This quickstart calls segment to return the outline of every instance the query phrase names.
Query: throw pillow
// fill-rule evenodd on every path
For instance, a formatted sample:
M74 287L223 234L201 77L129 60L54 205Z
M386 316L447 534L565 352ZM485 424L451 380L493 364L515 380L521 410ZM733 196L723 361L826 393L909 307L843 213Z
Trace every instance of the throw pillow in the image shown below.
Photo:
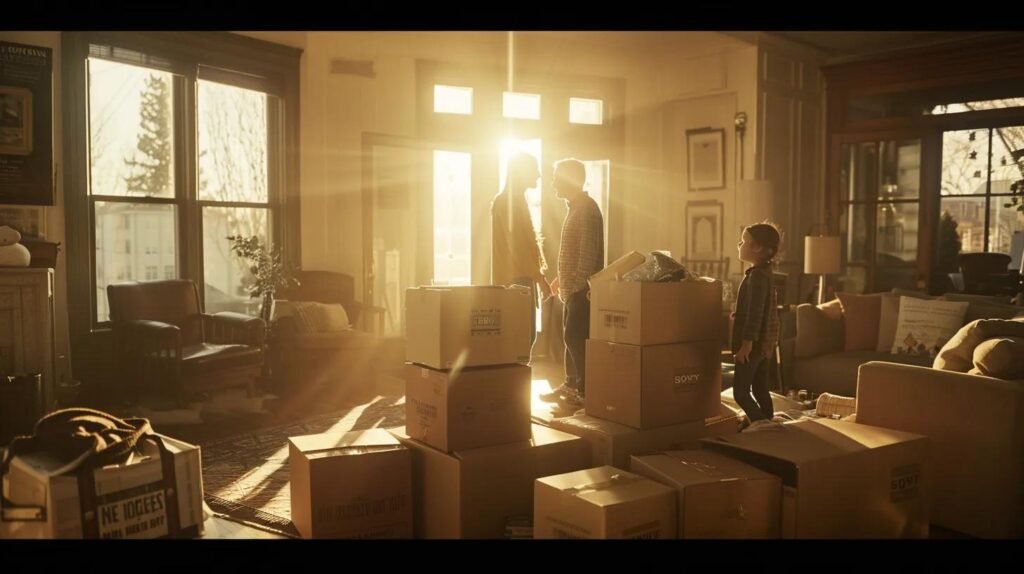
M831 353L843 351L843 331L841 306L838 300L834 300L819 306L804 304L799 306L796 313L796 339L794 347L794 357L799 358L809 358Z
M305 301L307 302L294 302L292 305L292 315L294 318L297 331L301 333L315 333L320 331L320 324L319 313L317 309L319 303Z
M1016 379L1024 379L1024 338L1012 337L1006 337L985 340L975 348L973 355L973 363L975 367L981 374L992 377L1009 380Z
M925 293L895 288L891 293L882 293L878 337L878 341L875 351L889 352L893 346L899 313L899 303L900 295L922 299L933 299Z
M836 293L842 307L844 320L845 338L844 351L875 350L878 340L879 325L881 308L881 294L861 295L846 293Z
M351 329L346 309L340 304L320 304L318 308L321 316L319 320L321 331L328 332L337 332L349 330Z
M985 340L1002 337L1024 337L1024 322L1014 320L983 319L973 321L962 327L943 347L934 361L933 368L960 372L969 372L973 366L973 355L975 348Z
M891 354L922 355L934 357L961 326L968 306L967 302L950 302L935 300L924 300L904 296L900 297L900 310Z

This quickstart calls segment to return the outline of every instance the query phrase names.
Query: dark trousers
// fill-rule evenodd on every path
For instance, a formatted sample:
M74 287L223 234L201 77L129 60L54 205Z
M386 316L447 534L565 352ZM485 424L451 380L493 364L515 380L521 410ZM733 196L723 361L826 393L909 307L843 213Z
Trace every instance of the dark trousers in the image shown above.
M762 419L770 419L775 415L769 390L769 369L771 362L768 358L755 352L751 352L748 362L735 365L733 388L734 399L746 414L750 422Z
M585 289L569 296L563 306L563 337L565 345L564 363L565 367L566 385L578 391L581 396L585 393L586 359L586 341L589 337L590 307L590 302L587 296L590 289Z

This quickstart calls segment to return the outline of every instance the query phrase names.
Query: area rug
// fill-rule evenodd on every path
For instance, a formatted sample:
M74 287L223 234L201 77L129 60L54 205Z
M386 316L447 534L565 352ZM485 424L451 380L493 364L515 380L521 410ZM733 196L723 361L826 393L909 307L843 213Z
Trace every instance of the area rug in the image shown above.
M289 423L239 435L234 437L201 444L203 481L206 502L214 512L236 520L291 536L298 534L291 522L288 453L287 437L311 434L395 427L404 425L404 397L392 396L381 396L368 403L344 410L312 416Z

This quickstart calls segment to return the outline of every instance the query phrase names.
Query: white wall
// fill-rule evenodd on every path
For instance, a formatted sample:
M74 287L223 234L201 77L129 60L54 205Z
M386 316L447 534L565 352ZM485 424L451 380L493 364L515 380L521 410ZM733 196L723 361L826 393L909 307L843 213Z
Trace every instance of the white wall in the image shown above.
M626 88L624 157L620 165L612 165L616 186L613 191L624 211L621 229L609 229L609 243L624 250L671 249L674 254L683 255L681 222L685 198L664 175L666 169L678 170L679 153L666 151L665 140L671 134L684 134L686 125L731 127L736 109L745 109L756 126L756 47L716 33L537 33L517 33L515 54L518 68L549 75L576 74L624 79ZM303 63L301 142L302 234L304 267L343 271L360 278L362 273L361 216L361 144L363 132L416 137L416 59L505 68L507 33L367 32L312 32L307 35ZM332 58L373 59L375 78L329 74ZM733 130L727 129L728 173L732 173ZM731 202L732 178L726 189L715 194ZM747 154L747 166L753 166L752 152ZM756 145L749 137L746 148Z

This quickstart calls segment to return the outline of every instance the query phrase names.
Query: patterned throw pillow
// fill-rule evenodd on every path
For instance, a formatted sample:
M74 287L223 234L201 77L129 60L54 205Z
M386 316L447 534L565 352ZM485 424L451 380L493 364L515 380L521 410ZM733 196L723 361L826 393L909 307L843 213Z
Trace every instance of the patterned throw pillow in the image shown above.
M292 313L297 329L301 333L315 333L320 331L319 314L317 307L320 303L312 302L297 302L293 304Z
M324 304L316 302L295 302L292 311L299 332L308 333L338 332L351 329L346 311L341 304Z
M319 309L320 319L319 317L321 331L326 332L336 332L349 330L352 328L350 324L346 309L340 304L320 304Z
M934 358L947 342L961 328L968 306L968 302L950 302L935 300L925 300L902 296L900 300L900 310L891 354L924 355Z

